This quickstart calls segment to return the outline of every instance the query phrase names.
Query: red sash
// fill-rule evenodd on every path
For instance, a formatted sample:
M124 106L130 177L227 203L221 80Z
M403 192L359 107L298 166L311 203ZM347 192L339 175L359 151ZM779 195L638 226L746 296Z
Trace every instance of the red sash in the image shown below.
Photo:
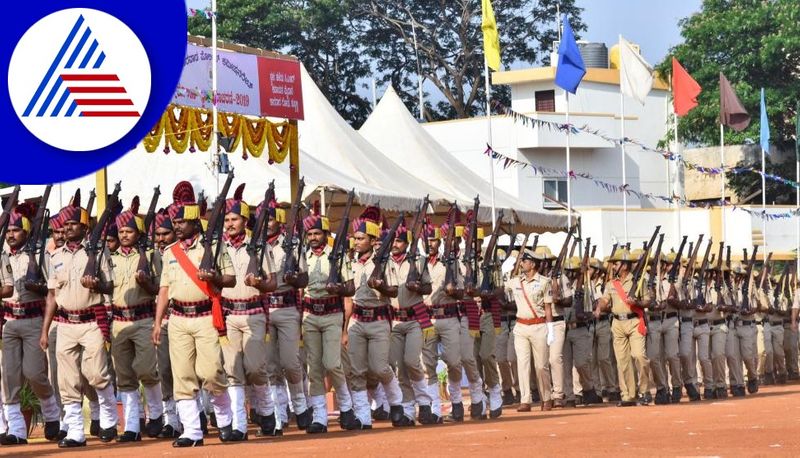
M171 246L171 251L180 266L183 270L200 290L210 298L212 302L212 317L214 327L219 331L220 335L225 335L226 326L223 313L221 292L216 288L212 287L208 282L202 281L198 278L198 269L192 262L178 244Z
M642 308L638 306L632 306L627 304L628 296L624 290L619 280L613 280L612 285L622 300L628 305L632 312L636 314L639 318L638 331L642 336L646 336L647 332L647 329L644 317L644 312Z

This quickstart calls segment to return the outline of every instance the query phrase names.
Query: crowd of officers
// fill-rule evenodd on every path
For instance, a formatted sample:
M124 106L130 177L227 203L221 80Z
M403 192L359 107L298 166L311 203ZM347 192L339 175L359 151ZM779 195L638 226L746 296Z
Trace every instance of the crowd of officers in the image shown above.
M201 236L205 211L188 182L181 182L173 191L173 203L156 214L153 228L145 228L136 205L116 215L96 274L86 274L89 214L78 197L51 219L46 284L25 281L29 258L22 252L31 228L31 212L22 205L11 212L0 276L3 301L2 402L0 445L26 444L28 430L20 404L20 392L26 383L39 400L46 438L65 448L85 446L83 403L89 404L90 432L104 442L139 442L143 436L172 439L175 447L201 446L211 423L224 443L248 440L248 424L256 424L256 436L280 436L291 421L311 435L328 430L328 391L334 391L340 429L370 430L374 420L388 420L397 427L465 421L463 386L468 387L471 419L498 418L509 404L526 413L537 403L543 411L609 402L622 406L679 403L684 393L692 400L723 398L757 392L760 386L798 378L798 339L793 285L778 296L769 293L778 279L750 278L749 305L742 307L746 263L717 263L705 271L706 278L685 278L699 271L683 261L677 281L669 275L677 254L665 250L649 262L638 280L631 273L645 253L619 248L606 260L565 256L561 262L544 246L478 253L492 258L492 293L479 292L459 251L468 225L455 216L442 226L422 225L426 252L418 257L413 230L402 223L392 235L379 209L368 207L350 226L350 254L338 264L330 262L332 233L328 219L313 212L302 220L306 249L291 272L285 271L285 211L274 201L249 206L238 193L225 201L224 238L212 267L200 268L205 251ZM264 211L269 219L258 275L248 268L254 259L249 225ZM148 229L155 236L148 269L142 272L137 242ZM455 235L450 245L458 260L454 272L442 251L447 233ZM391 243L387 263L375 258L377 249ZM697 281L703 284L705 303L697 306ZM437 365L446 367L446 384L440 381ZM583 297L581 307L574 307L576 293ZM383 275L372 275L377 266L383 266ZM341 272L331 277L332 264Z

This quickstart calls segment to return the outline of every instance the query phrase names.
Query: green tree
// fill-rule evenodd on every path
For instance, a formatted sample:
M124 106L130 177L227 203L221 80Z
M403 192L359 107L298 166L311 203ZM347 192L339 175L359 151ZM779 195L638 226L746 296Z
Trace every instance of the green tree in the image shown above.
M725 128L725 144L742 144L748 138L757 142L759 137L759 94L761 86L765 88L771 131L772 143L782 149L795 147L793 137L797 102L800 98L800 30L797 26L800 21L800 2L793 0L704 0L700 12L680 21L681 32L684 42L674 47L658 68L661 73L671 77L671 57L676 57L703 89L698 99L699 105L680 121L680 135L686 141L706 146L719 144L719 73L723 72L733 85L740 99L749 112L752 120L750 126L740 133Z
M427 120L458 118L464 118L485 112L483 41L481 26L481 0L365 0L359 3L357 14L362 23L361 40L378 67L381 83L391 83L404 101L416 111L418 91L417 76L418 72L440 92L443 99L434 105L426 102L425 115ZM577 35L586 28L580 17L581 9L576 6L574 0L492 0L499 33L504 68L519 63L549 63L549 55L553 43L557 38L557 3L570 18L571 24ZM494 87L494 96L508 103L509 92L507 88ZM414 33L416 35L418 60L415 54Z
M737 193L741 199L759 193L747 203L752 204L761 204L760 193L762 189L762 184L760 175L750 172L735 173L727 170L726 175L728 187ZM766 204L787 205L793 205L796 201L796 188L773 180L766 180ZM794 182L795 170L795 161L787 161L776 163L771 161L770 156L765 157L765 167L766 173L787 178L791 177ZM737 169L755 165L751 163L742 161L736 164ZM760 171L760 163L755 167Z
M218 38L250 46L291 54L298 57L327 98L343 117L356 126L362 124L369 113L370 104L367 99L358 94L359 87L363 88L364 84L361 80L371 73L370 65L359 46L352 15L357 0L218 0ZM211 37L211 22L201 17L189 18L189 33Z

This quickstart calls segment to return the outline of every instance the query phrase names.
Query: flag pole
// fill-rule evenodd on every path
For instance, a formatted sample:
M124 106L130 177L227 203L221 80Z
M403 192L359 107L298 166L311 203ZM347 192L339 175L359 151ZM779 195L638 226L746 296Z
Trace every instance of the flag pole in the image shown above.
M492 147L492 130L491 107L491 90L490 86L488 61L484 55L485 86L486 98L487 133L488 139L488 144ZM489 169L491 193L491 206L492 224L493 230L496 223L495 190L494 163L491 153L488 158L489 160Z
M621 140L620 138L622 169L622 184L623 188L627 185L626 168L625 134L625 120L624 99L624 95L622 91L622 83L620 80L620 88L621 128ZM623 213L624 235L624 239L626 243L629 243L627 207L627 194L626 189L623 189L622 198L623 196ZM622 47L622 37L620 33L618 40L620 48Z
M678 195L676 200L677 204L677 236L679 239L682 234L681 221L681 211L683 191L683 180L682 165L680 159L680 155L679 132L678 133L679 122L677 112L674 112L674 134L676 158L675 162L676 174L676 178L678 185Z
M570 120L569 97L569 91L565 91L566 101L565 122L567 126L566 145L566 180L567 192L568 228L572 228L572 207L571 184L570 176L571 168L570 133L571 135Z
M724 124L720 123L720 148L721 192L722 232L721 230L722 240L726 240L726 220L725 197L726 179L724 169L725 165L724 152Z
M218 144L218 121L217 92L218 79L217 70L217 54L218 50L217 45L217 0L211 0L211 12L212 16L211 20L212 32L212 61L211 65L212 81L212 121L211 156L212 172L216 180L216 193L219 194L219 167Z
M762 145L761 151L762 169L761 179L762 183L762 229L764 248L764 256L768 252L767 235L767 229L766 206L766 191L765 168L765 156L766 152Z

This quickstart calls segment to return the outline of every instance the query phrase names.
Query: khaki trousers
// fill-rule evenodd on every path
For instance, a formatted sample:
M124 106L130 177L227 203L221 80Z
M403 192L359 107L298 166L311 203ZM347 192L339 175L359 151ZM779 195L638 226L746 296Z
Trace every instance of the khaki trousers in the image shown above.
M594 390L591 368L592 354L592 337L587 326L581 326L573 329L569 329L566 334L566 340L563 350L563 362L564 384L565 396L567 400L575 400L575 395L573 384L573 366L577 375L577 379L582 393Z
M460 337L459 344L462 366L469 382L476 383L481 380L480 373L475 355L475 347L474 338L469 334L468 320L466 316L462 316L460 319Z
M496 355L497 339L493 322L492 314L487 312L483 312L480 317L480 335L475 339L473 352L483 377L486 387L493 387L500 384L500 376L498 370Z
M743 364L739 339L738 334L738 326L734 320L728 320L729 325L727 334L725 351L728 370L729 386L744 386Z
M348 328L348 350L352 372L349 387L354 392L367 390L367 374L371 375L380 383L384 385L389 384L394 376L393 370L389 364L389 354L391 327L390 322L385 320L379 320L371 322L362 322L352 319Z
M298 355L300 338L300 315L296 307L277 308L270 309L269 322L269 331L270 339L267 345L267 370L272 386L282 386L284 377L290 385L295 385L303 381L303 373Z
M552 401L552 390L549 357L549 349L547 345L547 329L546 324L526 325L517 323L513 330L515 350L517 355L518 374L520 379L521 403L526 404L531 404L531 360L533 359L536 379L542 401Z
M447 367L449 381L455 384L461 382L462 376L462 368L460 342L461 325L458 318L433 319L435 333L435 337L428 338L423 344L422 356L426 375L428 379L428 385L439 384L436 368L439 355ZM438 354L437 347L441 342L441 355Z
M645 350L646 341L645 336L641 335L638 330L639 318L627 320L614 320L611 326L611 331L613 336L614 352L616 357L622 401L632 401L636 400L637 393L635 368L638 373L639 385L639 394L647 393L650 385L650 369Z
M684 385L691 384L697 385L696 351L694 343L694 326L692 322L688 322L680 321L680 328L679 354L681 363L681 370Z
M615 365L615 357L613 352L612 339L609 319L596 321L593 331L593 363L594 385L608 392L619 392L619 388L617 372Z
M315 315L308 313L304 313L302 326L303 332L303 341L307 359L309 384L309 396L322 396L326 394L325 380L326 374L330 379L333 386L337 391L348 388L342 361L343 349L341 345L343 322L343 313L336 313L325 315Z
M3 402L7 404L20 403L19 394L25 380L29 385L39 400L49 398L53 393L53 388L48 378L47 354L39 347L39 338L43 321L42 317L25 319L8 319L2 329L2 384Z
M782 325L778 326L774 326L770 325L770 331L772 343L773 355L774 373L776 376L781 375L786 375L786 362L784 350L784 329Z
M101 390L106 388L111 382L108 364L108 355L106 351L102 333L95 322L88 322L79 324L59 323L57 330L56 356L58 367L58 381L62 404L82 403L84 389L83 375L90 386Z
M727 324L724 324L714 325L710 327L710 348L713 379L713 383L712 387L719 389L726 389L725 377L726 373L726 345L728 330Z
M399 383L403 396L403 403L414 402L416 398L412 386L412 382L418 382L426 378L421 359L423 343L422 329L416 320L403 322L395 321L392 325L389 358L390 362L397 370Z
M112 340L111 353L114 364L118 391L138 391L140 381L145 386L152 386L160 382L157 364L158 359L156 349L152 342L151 336L154 318L148 318L130 322L114 321L112 327Z
M564 321L558 321L553 323L555 338L554 342L549 347L549 362L552 379L553 400L564 399L565 372L564 367L563 352L566 339L566 325Z
M215 397L226 393L228 384L222 362L222 353L218 331L213 325L212 316L191 318L172 315L169 320L168 329L170 342L169 347L173 378L175 401L194 400L202 382L202 388Z
M745 326L737 324L736 329L736 335L738 342L739 350L742 361L747 371L747 380L758 380L758 368L757 337L758 331L756 325L752 324Z
M798 374L798 332L792 331L790 322L784 325L784 352L786 356L786 369L788 373Z
M228 378L228 383L232 386L255 385L268 385L266 354L267 350L266 335L266 323L267 319L264 313L249 315L227 315L226 320L228 343L222 346L223 366Z
M713 388L713 368L710 355L710 329L708 324L702 324L693 326L693 338L692 343L694 351L692 357L696 357L691 366L695 367L699 364L702 374L703 385L704 389L708 389Z
M496 343L496 358L501 379L502 390L507 391L513 388L519 393L519 383L517 373L516 354L514 348L514 341L512 332L517 320L510 319L501 323L501 333L497 336Z
M758 373L761 378L767 373L773 373L773 355L771 331L771 327L767 321L765 320L763 324L758 326L757 341L758 363Z
M673 388L682 386L681 365L679 354L679 340L680 330L677 316L661 321L650 321L648 325L647 348L647 355L650 360L654 383L657 389L669 388L671 379L671 384ZM669 378L667 372L669 370Z
M165 320L161 327L160 343L157 349L158 368L164 401L171 399L174 395L173 390L173 381L169 350L168 320Z

